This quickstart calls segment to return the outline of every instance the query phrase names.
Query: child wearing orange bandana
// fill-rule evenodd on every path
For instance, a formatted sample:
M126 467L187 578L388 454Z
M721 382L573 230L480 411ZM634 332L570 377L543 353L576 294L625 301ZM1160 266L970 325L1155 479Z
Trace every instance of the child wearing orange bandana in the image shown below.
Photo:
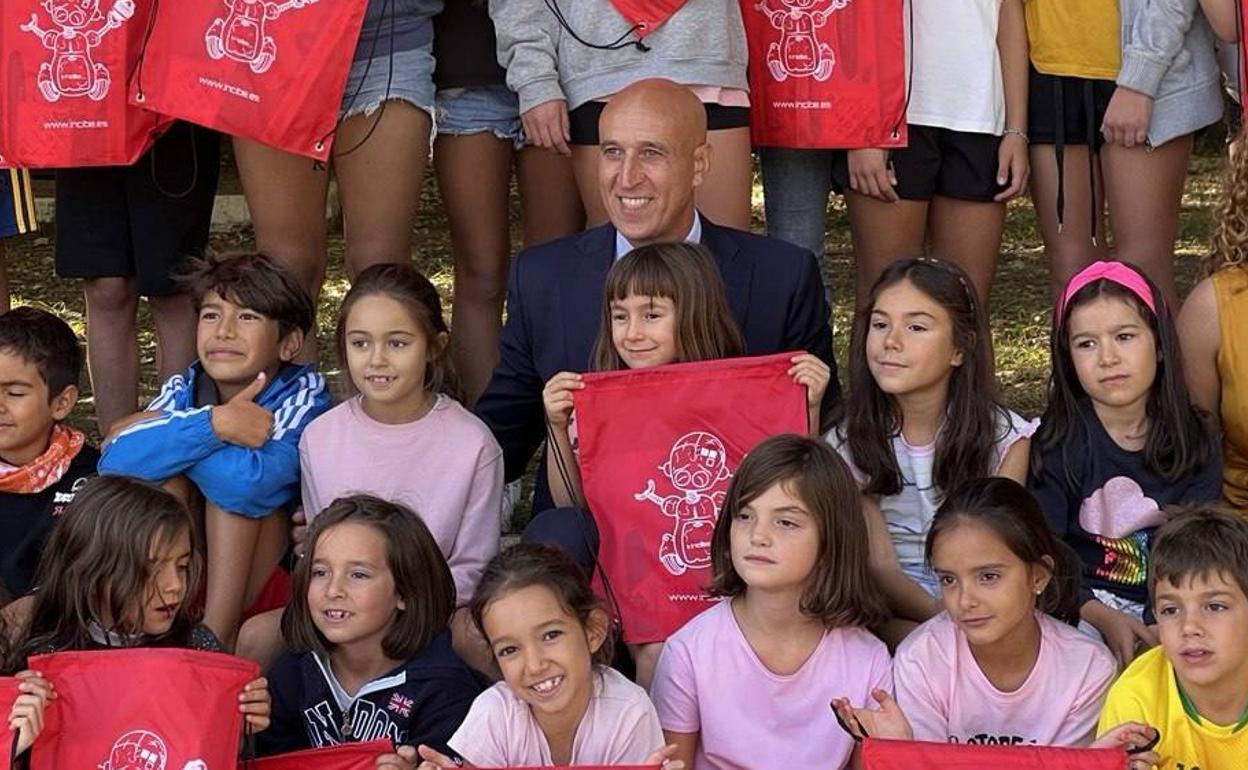
M82 356L76 336L66 323L50 313L30 307L21 307L0 315L0 583L16 598L29 591L41 548L58 515L95 470L100 454L86 443L84 434L63 424L79 398L78 383Z

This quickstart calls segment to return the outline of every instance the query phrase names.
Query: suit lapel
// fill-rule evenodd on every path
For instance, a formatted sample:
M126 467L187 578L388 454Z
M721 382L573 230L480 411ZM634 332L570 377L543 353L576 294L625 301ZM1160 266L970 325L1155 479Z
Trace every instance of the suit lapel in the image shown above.
M725 285L729 306L741 329L743 336L746 328L753 263L742 256L739 243L730 235L730 231L716 225L703 216L702 221L702 243L709 249L716 259Z

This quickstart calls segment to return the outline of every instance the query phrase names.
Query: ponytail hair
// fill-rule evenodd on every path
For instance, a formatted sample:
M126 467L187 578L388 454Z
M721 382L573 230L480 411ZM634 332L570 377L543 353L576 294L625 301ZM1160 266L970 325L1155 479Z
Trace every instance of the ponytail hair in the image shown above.
M1023 485L1004 477L987 477L973 480L957 488L947 495L936 513L925 543L925 559L930 566L935 543L940 536L967 521L974 521L988 528L1022 561L1031 565L1042 565L1051 572L1051 578L1037 600L1037 609L1073 625L1078 622L1081 561L1072 548L1055 536L1036 498Z

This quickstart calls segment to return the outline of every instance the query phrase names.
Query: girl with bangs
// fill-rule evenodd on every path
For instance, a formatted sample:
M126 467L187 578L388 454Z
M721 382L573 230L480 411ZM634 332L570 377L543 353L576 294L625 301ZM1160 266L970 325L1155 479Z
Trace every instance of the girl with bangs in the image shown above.
M697 770L740 770L769 766L791 770L835 770L860 766L861 755L826 710L834 695L848 696L854 704L865 705L875 690L893 690L892 664L886 647L869 630L888 615L868 569L868 535L853 480L844 462L821 439L787 434L764 440L746 456L731 482L712 537L712 582L708 592L722 600L697 616L666 641L651 691L667 743L677 747L671 758Z
M923 558L924 543L944 494L971 479L999 474L1023 483L1026 479L1029 438L1035 427L997 402L987 317L967 275L952 262L922 257L895 262L884 271L855 320L850 355L851 388L836 426L826 438L848 464L863 495L863 508L871 535L871 570L886 594L894 619L879 630L890 644L899 643L912 628L941 611L938 582Z
M203 559L193 545L192 515L177 497L153 485L128 477L110 476L91 479L66 508L52 532L41 559L28 616L22 611L8 611L9 618L16 618L13 649L3 668L12 672L26 668L28 657L66 651L145 647L171 647L223 652L223 646L210 629L199 622L194 605L202 587ZM55 697L53 687L36 672L25 670L18 673L25 705L18 742L32 741L42 723L42 711ZM270 697L266 679L260 678L245 685L238 705L252 731L264 731L270 723Z
M743 339L730 311L723 282L713 257L703 246L685 243L663 243L636 248L613 265L605 280L600 330L591 356L594 371L635 369L740 356L745 352ZM552 496L558 506L574 506L584 498L576 462L576 431L572 413L574 392L585 387L581 374L561 371L548 381L542 394L549 426L547 470ZM811 425L819 425L819 406L830 379L829 367L810 352L794 356L789 374L806 389ZM661 644L629 646L637 661L637 679L644 686L648 686Z
M1066 285L1055 310L1051 347L1052 370L1048 403L1033 449L1031 486L1056 533L1077 551L1083 563L1080 618L1098 631L1124 667L1140 649L1158 643L1154 620L1147 610L1149 555L1153 534L1167 506L1211 503L1221 496L1221 460L1210 429L1188 398L1175 325L1161 289L1138 268L1123 262L1095 262L1076 274Z

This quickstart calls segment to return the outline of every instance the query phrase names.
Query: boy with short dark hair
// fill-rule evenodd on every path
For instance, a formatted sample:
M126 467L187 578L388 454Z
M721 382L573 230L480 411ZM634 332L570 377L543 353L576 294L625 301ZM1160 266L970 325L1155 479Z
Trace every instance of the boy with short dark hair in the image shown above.
M231 649L244 608L254 600L284 553L289 523L284 510L299 494L298 441L306 425L330 406L324 381L314 366L291 363L315 324L312 300L289 273L263 254L244 254L196 261L186 280L197 308L197 359L184 374L172 376L146 410L121 421L106 441L99 472L131 476L162 483L183 475L204 498L207 587L204 622Z
M1150 589L1161 645L1140 655L1111 688L1100 721L1100 732L1127 721L1145 722L1160 732L1160 741L1155 749L1161 770L1242 770L1248 766L1248 519L1211 508L1197 508L1178 513L1156 531L1151 558Z
M95 470L100 454L86 443L84 434L63 424L77 402L82 355L77 338L66 323L50 313L30 307L20 307L0 315L0 581L15 599L30 590L41 549L58 515Z

